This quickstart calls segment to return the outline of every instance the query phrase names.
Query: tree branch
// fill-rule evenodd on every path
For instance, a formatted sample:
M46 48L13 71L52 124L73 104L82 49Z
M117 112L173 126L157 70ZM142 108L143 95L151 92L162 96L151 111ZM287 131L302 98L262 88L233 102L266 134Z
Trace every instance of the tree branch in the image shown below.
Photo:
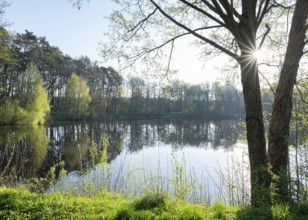
M269 33L271 29L269 25L267 24L265 24L265 26L267 29L265 33L261 36L259 36L263 38L262 39L259 45L258 49L259 51L262 47L265 40L265 39Z
M257 21L260 19L258 19L262 13L262 8L264 1L260 1L258 9L256 19L257 17ZM264 13L264 10L263 11Z
M81 9L82 5L85 0L69 0L73 3L73 7L76 7L79 11ZM88 0L87 0L88 2L90 1Z
M265 3L263 9L262 8L264 1L261 1L261 2L258 9L257 16L257 25L258 27L261 23L264 17L267 13L270 7L269 2L270 4L270 0L265 0Z
M218 0L212 0L213 3L215 8L216 8L217 12L218 15L223 19L226 24L228 23L227 15L224 13L221 7L217 1Z
M231 5L227 0L219 0L221 4L224 8L226 10L227 14L229 17L230 18L232 17L232 21L235 22L234 18L233 17L234 16L238 18L241 22L245 22L247 20L242 16L238 13L238 12L233 6L233 1L231 1Z
M192 34L188 32L186 32L186 33L180 34L170 39L155 47L148 50L142 51L142 52L135 55L136 56L129 57L127 58L132 60L131 64L130 64L122 69L124 69L133 64L139 59L147 54L151 53L152 52L161 48L170 43L172 43L177 39L184 36ZM221 27L223 26L208 26L210 27L205 27L192 30L195 32L202 30L217 28Z
M137 28L138 28L138 30L142 27L145 22L153 15L154 15L157 10L157 8L155 8L150 14L140 21L139 21L137 25L136 24L133 28L129 29L127 33L132 32Z
M189 2L185 0L179 0L183 3L192 8L208 17L216 22L222 26L224 26L226 29L226 25L223 22L216 18L212 15L204 10Z
M284 9L289 10L293 8L294 6L295 8L296 3L292 4L294 5L286 6L279 3L278 4L276 0L274 0L273 7L280 7Z
M258 70L259 74L264 78L270 88L271 92L272 90L273 95L275 95L275 91L274 88L273 88L268 80L260 70Z
M133 32L129 37L128 35L128 39L125 39L126 42L130 41L143 26L144 23L153 15L154 15L157 10L155 7L155 10L151 13L145 17L145 18L140 21L132 28L128 30L126 34L130 34L128 33Z
M239 23L236 21L234 17L237 17L240 21L241 22L245 23L246 21L243 16L240 15L233 6L233 1L231 1L231 5L227 0L219 0L220 3L224 8L227 13L226 19L226 23L229 28L228 28L235 37L236 38L240 38L239 32L238 31L238 27Z
M276 64L262 63L258 63L258 66L262 66L261 65L269 67L274 67L278 69L282 68L281 67L281 64L277 64L275 65Z
M208 0L201 0L208 8L216 14L219 15L219 13L215 7L208 2Z
M168 76L170 75L168 74L170 69L171 61L173 53L174 45L174 39L171 43L171 48L168 61L167 69L165 75L168 81L170 82L170 80Z
M199 34L193 30L189 28L183 24L177 21L165 12L154 0L150 0L153 4L165 17L178 26L182 28L191 34L200 39L208 43L214 47L225 53L233 58L238 61L240 60L239 56L236 54L226 49L222 46L207 38Z

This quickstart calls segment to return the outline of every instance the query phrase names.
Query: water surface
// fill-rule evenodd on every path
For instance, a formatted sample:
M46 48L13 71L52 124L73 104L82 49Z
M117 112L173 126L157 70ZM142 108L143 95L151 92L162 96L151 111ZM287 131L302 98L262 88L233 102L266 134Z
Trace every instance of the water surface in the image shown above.
M246 199L249 182L246 146L242 139L243 131L239 121L226 120L214 121L188 120L173 121L149 120L131 120L127 121L107 121L87 123L68 123L50 126L37 126L3 127L0 132L0 165L1 177L8 176L13 174L25 178L46 177L49 171L58 164L64 161L64 168L68 174L62 178L51 190L77 190L86 181L112 190L121 191L128 194L136 194L140 191L156 188L157 190L170 191L175 194L179 191L187 196L189 200L197 200L201 201L235 199L234 196L241 197L236 199ZM102 139L108 139L107 156L108 165L102 167L99 163L103 148ZM88 174L82 173L86 169Z

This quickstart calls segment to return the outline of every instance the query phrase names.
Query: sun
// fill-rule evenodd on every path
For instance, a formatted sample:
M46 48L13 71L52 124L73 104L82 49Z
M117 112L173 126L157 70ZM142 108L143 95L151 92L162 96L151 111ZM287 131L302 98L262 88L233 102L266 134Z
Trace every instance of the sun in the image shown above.
M255 50L253 53L253 57L258 60L261 60L264 56L265 55L263 51L261 50Z

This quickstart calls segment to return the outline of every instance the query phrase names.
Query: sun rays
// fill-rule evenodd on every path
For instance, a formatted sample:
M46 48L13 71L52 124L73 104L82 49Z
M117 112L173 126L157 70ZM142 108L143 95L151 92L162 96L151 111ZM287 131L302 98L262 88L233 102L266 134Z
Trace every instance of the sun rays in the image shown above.
M261 60L263 58L264 54L262 50L255 50L253 53L253 57L258 60Z

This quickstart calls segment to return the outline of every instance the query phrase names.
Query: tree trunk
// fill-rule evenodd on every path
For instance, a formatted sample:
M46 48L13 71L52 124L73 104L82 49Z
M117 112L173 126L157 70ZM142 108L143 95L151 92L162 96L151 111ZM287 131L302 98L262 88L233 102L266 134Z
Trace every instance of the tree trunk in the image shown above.
M259 206L270 203L270 183L268 171L268 164L263 116L260 87L258 72L257 60L253 57L253 53L256 49L256 37L257 27L256 10L257 0L246 0L242 2L242 16L247 19L240 23L235 34L234 34L241 50L241 58L238 60L241 68L241 77L246 114L246 126L250 166L251 182L251 204L254 206Z
M254 206L258 206L270 203L269 179L268 170L267 168L268 164L266 149L265 133L264 129L263 114L261 100L260 87L257 66L257 64L255 60L242 59L241 64L241 73L243 90L246 113L246 124L248 147L250 165L251 181L251 204Z
M288 146L290 127L290 122L292 107L292 98L294 85L296 81L297 74L300 60L303 54L303 50L305 45L305 35L307 28L306 24L308 12L308 0L297 0L292 22L287 49L283 66L276 91L274 100L273 109L269 132L269 159L273 173L278 179L274 177L273 182L276 186L276 194L282 199L290 198L288 194L288 183L284 177L287 177L288 159Z

